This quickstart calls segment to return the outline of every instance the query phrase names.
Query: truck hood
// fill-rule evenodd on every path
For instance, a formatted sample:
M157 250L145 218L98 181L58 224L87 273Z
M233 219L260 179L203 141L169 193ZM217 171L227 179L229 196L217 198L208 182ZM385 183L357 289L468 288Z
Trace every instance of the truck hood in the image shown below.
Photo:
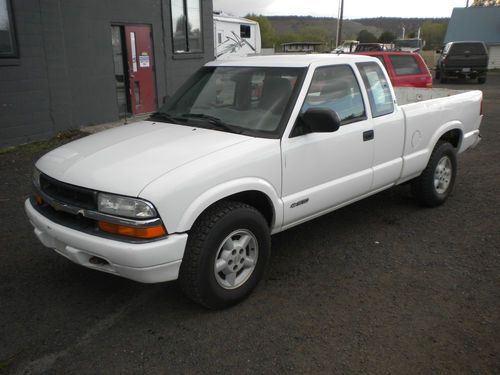
M251 137L207 129L163 123L145 121L136 124L123 126L86 137L64 145L46 154L36 163L36 167L42 172L55 179L71 184L101 191L131 196L138 196L140 192L147 184L164 174L192 161L242 142L249 141Z

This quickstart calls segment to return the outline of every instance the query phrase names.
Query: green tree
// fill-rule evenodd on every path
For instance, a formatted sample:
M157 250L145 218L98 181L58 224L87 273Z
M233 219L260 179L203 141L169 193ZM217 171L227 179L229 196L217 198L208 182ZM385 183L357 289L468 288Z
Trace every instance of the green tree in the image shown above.
M264 15L258 15L252 14L244 17L250 19L259 23L260 30L261 36L261 43L263 48L273 48L276 41L276 34L274 30L270 21Z
M357 39L361 43L372 43L377 42L377 37L373 34L365 29L364 29L359 32Z
M448 22L436 22L426 21L421 27L421 35L422 39L426 41L425 50L434 50L440 48L443 44L445 35L447 30Z
M300 31L300 41L316 42L329 43L330 38L329 37L328 33L324 30L317 28L307 28Z
M474 0L473 4L472 5L473 7L494 6L500 6L500 1L498 0Z
M378 41L381 43L391 43L396 39L395 35L392 32L388 31L384 31L379 37Z

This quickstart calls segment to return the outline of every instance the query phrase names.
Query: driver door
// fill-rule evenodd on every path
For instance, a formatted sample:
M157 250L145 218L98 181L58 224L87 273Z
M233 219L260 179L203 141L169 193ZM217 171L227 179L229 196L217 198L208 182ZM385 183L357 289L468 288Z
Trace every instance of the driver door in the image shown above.
M282 196L284 204L284 229L330 210L368 192L372 183L373 174L372 165L374 149L372 121L367 116L367 111L356 76L350 65L334 65L336 66L319 67L315 71L300 113L304 113L309 108L326 108L336 111L341 121L341 126L337 131L328 133L310 133L298 119L289 137L282 140L282 169L283 173Z

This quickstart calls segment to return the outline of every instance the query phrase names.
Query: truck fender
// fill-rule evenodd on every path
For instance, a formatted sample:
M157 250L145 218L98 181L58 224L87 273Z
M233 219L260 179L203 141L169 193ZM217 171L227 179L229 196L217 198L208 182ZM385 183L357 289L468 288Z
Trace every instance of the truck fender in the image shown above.
M228 181L211 188L195 199L185 211L179 223L177 232L185 232L189 230L200 215L211 205L231 195L248 191L257 191L266 195L272 204L274 212L274 220L271 226L271 230L281 227L283 220L283 204L278 194L273 186L267 181L259 178L249 177Z
M428 152L427 163L434 148L441 137L448 132L454 130L460 130L460 139L456 150L460 149L460 145L462 141L464 130L463 124L457 120L453 120L440 126L431 138L427 147Z

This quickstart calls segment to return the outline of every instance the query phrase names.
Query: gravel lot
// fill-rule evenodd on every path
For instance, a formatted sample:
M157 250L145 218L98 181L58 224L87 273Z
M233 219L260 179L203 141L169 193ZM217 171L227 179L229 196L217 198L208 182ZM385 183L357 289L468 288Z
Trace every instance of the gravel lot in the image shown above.
M183 297L175 283L144 285L77 266L44 247L36 240L22 208L23 201L30 191L30 179L33 162L40 153L38 148L24 148L0 154L0 308L0 372L18 374L56 373L73 374L149 374L266 373L389 374L491 374L500 373L500 132L500 73L490 74L486 85L464 82L452 82L445 87L484 90L483 140L477 148L459 157L459 173L453 196L445 205L435 209L423 209L414 204L407 186L397 187L273 237L273 253L267 277L247 301L226 311L207 312Z

